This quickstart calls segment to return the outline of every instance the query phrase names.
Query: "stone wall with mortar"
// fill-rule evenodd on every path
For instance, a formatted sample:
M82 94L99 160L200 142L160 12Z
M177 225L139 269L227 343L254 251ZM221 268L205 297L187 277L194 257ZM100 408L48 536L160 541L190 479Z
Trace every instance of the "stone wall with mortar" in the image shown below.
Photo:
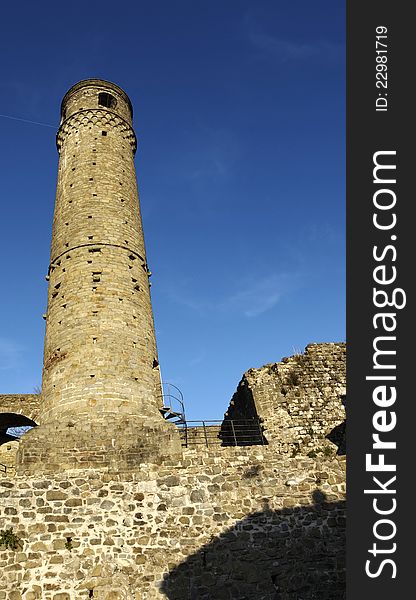
M232 419L245 419L258 416L263 419L264 435L267 441L272 444L280 454L292 455L301 454L330 454L337 451L337 447L327 437L338 439L345 420L345 409L343 403L346 387L346 343L308 344L304 353L285 358L281 362L268 364L258 369L250 369L244 375L225 415Z
M1 422L1 417L2 413L11 413L25 416L31 420L38 422L40 410L40 394L0 394L0 424Z
M344 502L345 483L344 458L322 459L281 457L270 445L244 448L185 449L182 459L167 461L162 465L142 464L130 473L83 470L41 477L0 479L0 530L12 529L19 539L19 548L0 548L0 600L74 600L91 598L103 600L299 600L341 600L344 596Z
M202 428L190 431L190 448L184 448L181 456L156 462L153 456L141 462L138 454L128 469L122 469L115 455L114 468L76 469L60 474L56 472L0 478L0 532L11 529L20 541L16 549L0 547L0 600L76 600L86 598L105 600L286 600L344 600L345 457L335 455L336 446L325 440L334 449L331 453L317 452L308 458L310 439L296 446L280 421L273 424L276 391L295 403L284 405L298 436L313 427L322 435L345 416L341 396L345 364L345 347L341 344L309 345L301 362L298 356L246 373L243 378L252 394L242 394L240 384L234 400L235 416L250 417L254 407L264 422L267 445L223 447L218 443L207 448L201 443L191 444L203 438ZM309 410L301 410L305 403L305 390L309 390ZM286 394L277 386L276 379L287 388Z
M46 325L42 382L40 424L23 437L18 451L17 468L23 474L82 467L118 464L120 468L128 468L131 462L147 460L149 454L165 456L180 452L180 440L175 427L163 419L159 411L162 393L150 295L149 269L147 264L134 161L136 139L132 126L132 106L125 92L113 83L96 79L77 82L65 95L61 109L61 121L57 137L59 163L48 280L48 306L45 315Z

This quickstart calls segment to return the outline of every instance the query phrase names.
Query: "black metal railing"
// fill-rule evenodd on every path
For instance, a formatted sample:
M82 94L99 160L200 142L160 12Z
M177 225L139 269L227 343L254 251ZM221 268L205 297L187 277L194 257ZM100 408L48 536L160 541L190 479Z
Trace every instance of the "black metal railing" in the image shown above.
M262 421L258 418L251 418L253 419L237 420L228 419L222 420L213 420L187 421L182 424L177 424L180 433L183 446L187 447L199 445L204 445L207 447L215 445L220 446L242 446L263 445L268 444L263 434Z
M158 397L159 405L159 410L165 420L170 420L178 425L182 425L186 423L185 410L182 391L173 384L169 383L162 383L162 394Z

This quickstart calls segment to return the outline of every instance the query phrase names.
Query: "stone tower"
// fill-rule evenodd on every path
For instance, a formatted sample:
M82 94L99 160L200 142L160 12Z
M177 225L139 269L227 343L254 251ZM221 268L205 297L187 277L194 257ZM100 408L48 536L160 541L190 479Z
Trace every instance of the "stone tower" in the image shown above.
M134 163L136 139L132 126L132 108L129 98L121 88L107 81L92 79L78 82L64 96L61 108L61 121L57 137L59 165L49 270L47 277L49 283L44 356L40 425L22 437L18 460L20 473L25 473L82 467L129 468L144 462L158 462L180 451L179 436L174 426L163 420L158 409L161 404L160 378L149 287L149 270L146 259Z

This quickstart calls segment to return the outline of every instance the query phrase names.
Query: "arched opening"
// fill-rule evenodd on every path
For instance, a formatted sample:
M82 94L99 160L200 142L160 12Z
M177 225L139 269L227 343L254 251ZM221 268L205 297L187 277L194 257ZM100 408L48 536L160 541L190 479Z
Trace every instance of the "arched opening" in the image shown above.
M0 413L0 445L9 442L19 440L21 436L29 430L37 425L35 421L23 415L14 413Z
M98 96L98 105L101 106L108 108L114 109L116 107L117 103L116 98L110 94L105 92L101 92Z

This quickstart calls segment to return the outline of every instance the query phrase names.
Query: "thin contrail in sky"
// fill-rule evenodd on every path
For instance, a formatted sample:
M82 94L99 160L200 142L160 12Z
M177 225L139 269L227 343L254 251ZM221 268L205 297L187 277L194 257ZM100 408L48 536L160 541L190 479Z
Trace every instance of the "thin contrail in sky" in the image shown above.
M12 116L3 114L0 114L0 117L8 118L9 119L16 120L28 123L44 126L56 129L57 128L53 125L48 124L39 122L37 122L30 120Z

